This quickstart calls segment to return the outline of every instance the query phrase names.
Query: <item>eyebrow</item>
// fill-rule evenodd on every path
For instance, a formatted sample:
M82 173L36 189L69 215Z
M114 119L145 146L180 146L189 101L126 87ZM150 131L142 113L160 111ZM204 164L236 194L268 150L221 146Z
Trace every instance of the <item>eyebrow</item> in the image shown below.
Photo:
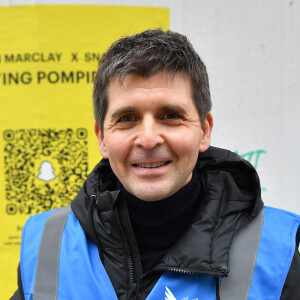
M179 114L186 115L187 113L186 108L185 110L182 106L174 104L167 104L169 105L164 105L158 106L157 110L167 111L178 112ZM125 114L130 113L137 111L137 108L134 106L125 106L127 107L122 107L116 110L111 116L111 118L112 120L119 117L120 116Z
M167 105L163 105L159 107L161 110L168 111L172 111L177 112L184 115L187 114L186 108L185 110L182 106L174 104L169 104Z
M127 107L122 107L118 109L112 114L111 119L114 119L118 117L127 113L133 112L137 110L136 109L134 106L125 106Z

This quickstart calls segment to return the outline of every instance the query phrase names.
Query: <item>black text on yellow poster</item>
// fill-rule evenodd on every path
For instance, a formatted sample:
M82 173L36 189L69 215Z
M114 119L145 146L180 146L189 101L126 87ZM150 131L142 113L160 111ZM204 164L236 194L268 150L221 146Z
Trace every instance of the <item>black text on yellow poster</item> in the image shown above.
M16 270L18 265L22 227L26 219L32 214L37 213L70 203L90 171L100 158L96 140L93 132L92 85L99 58L112 42L120 37L147 29L161 27L165 29L169 27L169 10L165 8L121 6L32 5L34 6L18 6L0 7L0 97L1 124L0 151L0 214L1 232L0 245L1 257L0 280L1 298L8 299L16 288Z

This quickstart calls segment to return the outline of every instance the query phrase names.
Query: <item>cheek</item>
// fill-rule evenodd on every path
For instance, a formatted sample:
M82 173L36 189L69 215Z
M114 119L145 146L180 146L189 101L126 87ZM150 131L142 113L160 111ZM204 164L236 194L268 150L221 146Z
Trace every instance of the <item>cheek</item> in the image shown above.
M124 147L119 143L113 143L108 146L108 157L110 165L114 173L120 178L122 177L122 172L124 172L124 167L126 159L126 156L124 152Z
M114 134L109 136L109 139L107 139L106 146L108 156L109 160L113 163L113 162L118 161L118 162L126 160L126 158L128 154L130 146L129 145L129 141L128 137L118 134Z
M193 159L197 159L199 151L201 136L201 132L200 132L196 134L192 134L189 132L184 132L186 133L175 136L171 139L170 138L169 143L174 152L176 153L178 157L182 158L186 158L187 160L193 158Z

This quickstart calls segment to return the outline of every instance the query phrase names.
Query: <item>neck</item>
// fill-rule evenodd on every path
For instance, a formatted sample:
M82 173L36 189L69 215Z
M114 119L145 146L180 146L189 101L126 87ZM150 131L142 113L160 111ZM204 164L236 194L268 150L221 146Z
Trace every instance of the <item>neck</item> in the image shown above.
M144 201L137 198L123 189L123 196L126 200L132 226L139 249L144 273L160 261L158 260L163 257L171 246L175 244L178 238L189 225L199 203L200 191L200 182L196 173L194 171L191 181L185 186L173 195L165 199L151 202Z

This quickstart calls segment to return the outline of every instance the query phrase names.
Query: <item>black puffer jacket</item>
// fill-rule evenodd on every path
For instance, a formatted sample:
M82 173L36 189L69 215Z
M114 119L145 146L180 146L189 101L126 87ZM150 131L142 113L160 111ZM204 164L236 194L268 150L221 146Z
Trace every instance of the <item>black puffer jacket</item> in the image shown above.
M228 268L229 250L232 238L236 231L253 219L264 206L260 195L260 184L256 171L249 163L230 151L211 147L208 151L199 155L196 167L201 183L201 195L198 209L189 227L177 242L158 263L155 267L143 274L137 246L131 225L125 201L120 201L119 192L116 188L117 180L110 167L108 160L102 160L95 168L88 178L71 205L72 209L89 238L93 240L97 246L101 260L110 278L119 299L145 299L164 270L179 272L212 275L218 277L225 277L229 272ZM280 300L290 300L299 299L300 292L298 275L300 263L297 250ZM12 299L21 299L22 287L19 283L19 290Z

